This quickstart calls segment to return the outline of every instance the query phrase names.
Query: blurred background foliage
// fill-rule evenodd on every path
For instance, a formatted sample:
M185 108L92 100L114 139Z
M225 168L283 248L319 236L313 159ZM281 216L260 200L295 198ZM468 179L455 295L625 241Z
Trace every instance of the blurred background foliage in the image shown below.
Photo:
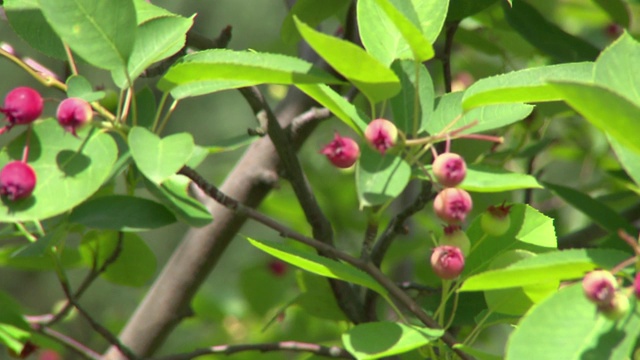
M310 316L298 306L292 306L279 316L279 312L300 293L300 285L318 286L316 279L276 262L238 237L226 251L221 261L197 295L193 305L196 316L184 321L174 332L158 353L166 354L219 344L286 340L313 341L329 345L336 341L346 324L320 318L336 318L335 305L328 300L324 309L307 309L320 317ZM572 187L604 199L615 210L622 211L629 205L627 193L638 190L625 188L615 181L619 169L603 135L583 121L563 103L538 105L531 118L499 131L506 143L494 149L488 143L466 140L454 141L453 150L463 154L469 163L480 161L501 165L513 171L536 173L542 180ZM504 16L500 1L461 23L456 34L451 58L455 91L480 78L513 70L555 63L554 58L541 52L511 28ZM203 35L215 38L227 24L234 28L229 48L239 50L248 49L293 54L296 47L281 42L280 27L288 11L282 0L247 0L187 1L153 0L155 4L186 16L196 13L195 29ZM301 149L299 157L322 207L334 226L338 247L355 251L362 239L367 217L358 208L352 170L338 171L317 152L337 132L350 132L340 121L332 119L322 123ZM198 145L209 146L245 133L256 124L249 107L235 90L186 99L181 102L166 130L166 134L181 131L192 133ZM601 50L614 40L621 29L593 0L537 0L528 2L549 21ZM383 265L398 281L417 280L428 283L434 279L428 266L429 247L440 226L426 209L412 219L406 236L398 238ZM50 312L64 296L53 273L3 266L0 272L1 289L16 298L33 314ZM111 330L117 333L145 294L147 287L135 288L122 287L100 279L81 299L86 307ZM588 219L545 191L519 192L496 194L473 194L475 215L496 202L531 200L532 205L553 218L559 237L589 225ZM307 234L309 228L287 183L282 181L261 206L260 210ZM159 271L187 230L185 225L177 224L141 235L157 256ZM0 95L19 85L35 86L48 99L61 99L63 94L44 88L7 59L0 61ZM11 44L21 56L32 58L59 74L63 74L65 65L31 49L13 33L6 20L0 22L0 41ZM198 169L214 184L220 184L245 149L211 155ZM105 349L106 345L99 336L90 331L81 319L71 319L62 325L65 332L96 349ZM114 89L108 73L80 65L80 72L96 86ZM250 222L240 232L245 235L267 240L279 238L278 234ZM439 94L443 94L442 65L436 58L427 64ZM632 34L639 34L640 1L630 1ZM275 105L288 90L281 86L265 86L263 90ZM415 190L413 183L388 211L390 215L410 201ZM333 18L322 23L322 30L332 32L344 20ZM531 146L530 154L537 157L511 157L513 150ZM307 355L262 354L261 358L303 358ZM154 88L155 79L142 79L137 86ZM14 131L0 138L3 145L20 132ZM256 353L241 353L232 359L252 359ZM70 271L73 281L81 278L85 270ZM47 101L45 113L55 112L55 102ZM444 40L442 34L436 43L436 50L441 53ZM11 243L12 239L2 238L1 243Z

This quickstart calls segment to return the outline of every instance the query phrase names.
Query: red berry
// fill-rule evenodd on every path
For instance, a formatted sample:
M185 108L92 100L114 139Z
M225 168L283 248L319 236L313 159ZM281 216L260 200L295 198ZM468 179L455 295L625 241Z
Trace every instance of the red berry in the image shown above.
M56 116L59 123L66 131L70 132L75 136L77 136L76 130L91 120L93 115L90 104L85 100L78 98L67 98L60 103L57 110Z
M617 281L611 272L604 270L595 270L597 271L592 271L586 274L582 282L583 289L588 300L600 306L611 304L615 294L617 286Z
M460 248L453 246L438 246L433 251L430 261L435 274L442 279L447 280L455 279L457 277L461 274L464 268L465 261L464 256Z
M29 87L19 87L12 90L6 95L3 106L0 111L5 114L9 123L9 127L22 124L28 124L34 121L42 114L43 108L43 100L40 94L35 90Z
M271 272L276 276L282 276L286 273L287 267L286 263L283 262L279 260L274 260L268 263L268 265Z
M464 221L467 215L472 210L472 200L470 195L464 190L457 188L446 188L439 192L434 201L433 206L435 214L444 221L449 224L455 224Z
M461 183L465 179L467 169L465 161L460 155L453 153L443 153L435 158L432 165L434 175L440 184L446 187L454 187Z
M444 227L444 232L443 236L439 240L439 245L445 245L458 247L462 251L463 255L467 256L469 252L470 248L470 242L469 238L459 225L448 225Z
M368 143L375 149L383 155L396 144L398 133L396 126L390 121L385 119L375 119L369 123L365 131L365 137Z
M333 165L339 168L347 168L353 165L357 160L360 154L360 150L356 141L348 137L342 137L336 132L334 136L334 140L323 148L320 152L325 155Z
M0 195L5 196L12 201L18 200L30 196L34 189L36 184L36 176L35 172L31 166L21 161L14 161L5 165L0 172Z

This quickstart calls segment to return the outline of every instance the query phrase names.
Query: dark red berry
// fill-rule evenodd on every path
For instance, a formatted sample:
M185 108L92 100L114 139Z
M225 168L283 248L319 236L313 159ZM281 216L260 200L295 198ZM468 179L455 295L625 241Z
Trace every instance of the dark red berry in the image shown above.
M43 108L43 100L40 94L35 90L29 87L19 87L12 90L6 95L3 106L0 110L5 115L10 127L15 125L28 124L34 121L42 114Z
M0 172L0 195L5 196L11 201L18 200L30 196L34 189L36 184L36 176L35 172L31 166L21 161L14 161L5 165Z
M282 276L286 273L287 267L286 263L283 262L279 260L274 260L269 263L269 268L272 274L276 276Z
M59 124L67 131L70 132L75 136L77 136L76 130L91 120L93 113L90 104L85 100L78 98L68 98L63 100L58 107L56 116Z

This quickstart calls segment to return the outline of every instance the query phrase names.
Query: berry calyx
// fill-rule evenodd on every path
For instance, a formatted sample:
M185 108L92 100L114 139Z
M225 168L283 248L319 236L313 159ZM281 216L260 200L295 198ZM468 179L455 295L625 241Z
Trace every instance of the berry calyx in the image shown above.
M6 116L6 120L10 123L5 127L5 131L8 130L15 125L22 125L31 123L41 115L43 110L43 100L40 94L35 90L29 87L17 87L9 92L4 99L4 103L0 110Z
M444 232L443 236L439 240L439 245L442 246L444 245L451 246L459 247L465 257L468 255L470 248L470 242L469 238L459 225L448 225L443 228Z
M398 133L396 126L390 121L385 119L375 119L369 123L365 131L365 137L367 141L372 147L383 155L396 144Z
M463 272L465 260L464 256L460 248L453 246L448 246L439 246L434 249L430 259L431 265L435 274L442 279L447 280L451 280L456 278Z
M507 206L504 203L499 206L491 206L481 215L481 227L486 234L493 236L503 236L509 229L511 224L510 219L510 213L511 205Z
M434 200L433 207L435 214L444 221L449 224L455 224L464 221L467 215L472 210L472 200L470 195L464 190L457 188L446 188L440 191Z
M466 171L467 169L465 160L459 155L455 153L451 153L444 153L436 157L433 162L432 167L434 175L440 184L446 187L454 187L461 183L466 176Z
M36 174L32 167L26 163L21 161L14 161L5 165L0 172L0 195L5 196L11 201L15 201L30 196L34 189L36 184Z
M611 272L604 270L595 270L586 274L583 279L582 284L585 295L588 300L600 306L606 306L610 305L614 298L616 292L617 284L616 279Z
M334 136L334 140L323 148L319 153L326 155L329 161L335 166L339 168L347 168L352 166L357 160L360 154L360 150L356 141L348 137L342 137L336 132Z
M57 110L56 117L58 122L66 131L70 132L75 136L77 136L77 130L91 120L93 115L90 104L85 100L78 98L67 98L60 103Z

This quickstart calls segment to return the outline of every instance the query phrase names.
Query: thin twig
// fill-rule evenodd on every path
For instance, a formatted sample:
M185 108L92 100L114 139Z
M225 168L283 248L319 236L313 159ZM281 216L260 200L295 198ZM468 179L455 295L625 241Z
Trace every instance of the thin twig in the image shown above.
M148 360L190 360L203 355L217 354L230 355L241 352L252 351L258 351L263 353L277 351L306 352L319 356L346 359L354 359L354 357L344 349L335 346L329 347L315 344L292 341L284 341L284 342L253 344L229 345L221 345L200 349L187 353L145 359Z
M76 340L68 336L54 330L46 326L38 324L32 324L33 329L39 333L44 335L54 340L68 349L76 353L86 359L93 360L101 360L102 358L101 354L98 353Z
M442 56L444 81L445 91L448 93L452 91L452 78L451 63L450 59L453 46L453 40L456 32L458 28L459 22L457 21L447 24L445 27L445 37L444 52Z
M356 258L320 241L303 235L256 210L246 206L221 192L218 188L208 182L194 170L184 165L178 173L186 176L211 197L219 203L239 215L246 216L261 223L278 232L281 236L292 239L312 247L321 252L346 262L360 269L368 274L383 287L400 303L409 311L415 315L423 324L432 329L440 329L438 323L430 316L410 297L394 283L372 263ZM472 359L471 357L458 349L452 349L459 342L450 334L445 332L441 339L459 356L463 359Z

